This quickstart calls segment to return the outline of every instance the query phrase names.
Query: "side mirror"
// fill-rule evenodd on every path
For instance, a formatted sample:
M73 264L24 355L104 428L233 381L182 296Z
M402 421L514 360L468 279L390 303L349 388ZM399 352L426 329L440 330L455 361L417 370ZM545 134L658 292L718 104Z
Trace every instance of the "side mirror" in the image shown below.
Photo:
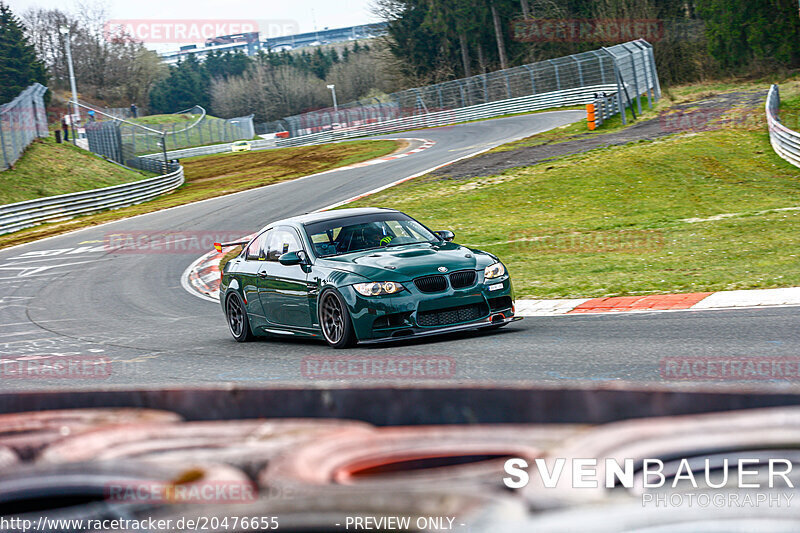
M290 266L294 265L305 264L307 257L304 251L295 251L286 253L281 255L278 259L279 263L285 266Z
M451 242L455 238L455 234L452 231L448 230L443 230L433 232L443 240L447 242Z

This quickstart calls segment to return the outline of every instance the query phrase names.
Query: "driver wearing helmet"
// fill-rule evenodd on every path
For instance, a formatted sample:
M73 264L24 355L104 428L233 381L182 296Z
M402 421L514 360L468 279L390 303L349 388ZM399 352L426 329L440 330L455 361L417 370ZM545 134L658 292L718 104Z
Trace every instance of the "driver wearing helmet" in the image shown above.
M371 223L366 225L362 229L362 234L361 236L364 247L369 248L384 246L388 244L392 240L391 236L387 234L386 227L382 224Z

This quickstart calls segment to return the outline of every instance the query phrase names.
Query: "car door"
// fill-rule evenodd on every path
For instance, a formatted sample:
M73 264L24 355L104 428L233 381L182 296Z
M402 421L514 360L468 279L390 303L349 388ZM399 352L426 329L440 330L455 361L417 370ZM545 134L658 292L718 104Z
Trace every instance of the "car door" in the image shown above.
M259 273L263 270L263 266L266 262L266 245L272 230L267 230L251 241L243 254L243 260L237 268L237 275L241 284L241 291L244 298L247 312L253 329L266 325L266 316L259 295L259 287L261 279Z
M309 267L305 265L281 265L277 259L285 253L304 250L299 235L295 229L289 226L282 226L273 229L267 244L266 258L262 267L266 275L259 277L259 292L267 320L271 324L296 328L311 328L312 320L307 282Z

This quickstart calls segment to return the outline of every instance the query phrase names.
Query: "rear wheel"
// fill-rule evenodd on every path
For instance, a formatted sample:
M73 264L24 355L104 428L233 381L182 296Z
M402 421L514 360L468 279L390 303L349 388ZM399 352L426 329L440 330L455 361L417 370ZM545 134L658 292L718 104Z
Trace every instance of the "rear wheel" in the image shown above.
M229 330L234 338L237 342L246 342L253 339L253 335L250 329L248 317L243 303L238 294L234 292L228 297L226 305L226 316Z
M334 290L327 290L320 296L319 311L319 316L321 328L324 336L328 344L334 348L344 348L353 344L355 340L355 335L353 329L351 320L344 301L340 294Z

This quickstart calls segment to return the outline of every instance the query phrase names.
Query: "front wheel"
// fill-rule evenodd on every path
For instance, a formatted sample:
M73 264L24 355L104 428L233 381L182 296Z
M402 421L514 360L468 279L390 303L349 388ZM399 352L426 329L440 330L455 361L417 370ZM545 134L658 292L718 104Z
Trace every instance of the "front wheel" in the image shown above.
M344 348L353 344L355 340L351 319L345 303L340 294L334 290L327 290L321 295L319 303L319 313L320 325L326 342L333 348Z
M253 335L250 329L248 317L243 303L238 294L234 292L228 297L226 305L226 316L229 329L232 335L237 342L246 342L253 339Z

